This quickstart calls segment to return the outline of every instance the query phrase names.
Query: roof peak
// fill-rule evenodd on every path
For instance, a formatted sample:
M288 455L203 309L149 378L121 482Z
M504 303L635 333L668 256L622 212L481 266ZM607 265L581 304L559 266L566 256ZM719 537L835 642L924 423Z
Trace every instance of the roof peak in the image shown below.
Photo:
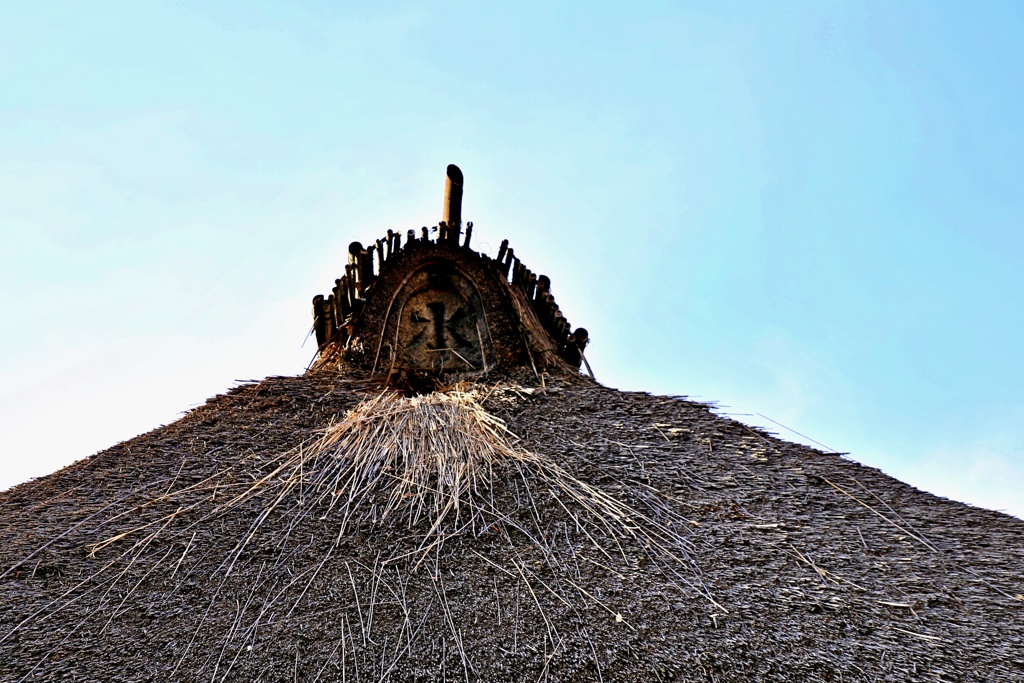
M495 259L471 248L473 222L467 222L463 231L461 211L464 177L458 165L447 166L442 220L435 228L407 229L404 242L402 233L389 228L386 235L365 247L361 242L351 242L344 274L337 279L330 295L313 297L313 313L319 366L357 367L382 376L411 373L437 375L456 373L486 374L494 369L527 366L536 371L578 371L590 336L585 328L572 328L555 301L548 276L533 274L504 239Z

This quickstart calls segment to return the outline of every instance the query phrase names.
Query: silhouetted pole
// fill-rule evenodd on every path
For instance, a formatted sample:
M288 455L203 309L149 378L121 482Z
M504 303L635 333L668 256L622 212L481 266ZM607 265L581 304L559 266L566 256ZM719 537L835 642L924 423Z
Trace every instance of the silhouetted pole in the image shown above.
M454 240L458 239L457 235L461 232L461 214L463 191L463 174L456 165L452 164L447 167L442 220L454 234Z

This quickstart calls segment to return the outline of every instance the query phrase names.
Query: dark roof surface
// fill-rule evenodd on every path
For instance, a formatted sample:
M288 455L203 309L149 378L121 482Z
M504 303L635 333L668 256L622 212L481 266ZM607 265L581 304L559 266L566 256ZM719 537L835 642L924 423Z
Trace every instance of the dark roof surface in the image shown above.
M380 680L993 681L1024 680L1024 521L929 495L850 460L779 440L684 399L616 391L579 378L521 378L477 387L480 405L521 439L515 444L629 508L620 520L594 513L578 500L558 493L538 468L497 466L484 515L453 521L444 544L424 547L429 529L379 515L379 500L367 497L359 519L347 521L288 478L281 457L309 446L362 400L380 393L379 385L327 371L242 385L176 421L48 476L0 494L0 680L229 680L376 681Z

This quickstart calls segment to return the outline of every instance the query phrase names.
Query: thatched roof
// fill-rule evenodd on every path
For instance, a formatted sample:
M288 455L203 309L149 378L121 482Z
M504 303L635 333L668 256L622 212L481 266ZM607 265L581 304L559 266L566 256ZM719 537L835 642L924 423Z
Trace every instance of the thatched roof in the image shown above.
M689 680L698 681L1006 681L1024 678L1024 521L938 498L849 460L777 439L680 398L620 392L578 377L509 376L463 387L439 404L385 394L380 385L356 373L313 371L299 377L276 377L238 387L166 426L0 495L0 680L603 681ZM447 449L485 459L444 461L480 474L468 487L441 474L402 478L402 439L425 439L438 454ZM470 420L450 447L429 425L456 418ZM366 400L388 401L388 418L366 419L357 407ZM355 455L390 463L378 471L352 469ZM412 428L400 421L414 410L427 411ZM461 508L442 510L456 497Z
M753 681L1024 680L1024 521L934 497L836 455L787 443L680 398L618 392L578 375L589 334L571 327L554 302L549 279L530 272L504 241L496 259L474 251L461 222L462 171L448 166L444 223L404 241L392 231L368 250L353 242L349 262L330 295L313 299L318 360L306 375L245 384L174 422L51 475L0 494L0 680L519 681Z

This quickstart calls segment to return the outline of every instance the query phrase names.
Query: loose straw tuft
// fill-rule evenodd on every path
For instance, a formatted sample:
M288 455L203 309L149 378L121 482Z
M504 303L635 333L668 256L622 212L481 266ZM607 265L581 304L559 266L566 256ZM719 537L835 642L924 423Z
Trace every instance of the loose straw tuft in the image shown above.
M487 413L475 399L474 392L454 391L407 398L389 391L363 402L327 431L311 456L322 465L319 488L333 497L332 506L339 505L351 513L368 499L379 494L387 496L379 515L382 519L400 510L409 523L415 525L427 515L435 527L439 527L450 513L459 513L467 496L480 496L492 487L496 468L516 462L534 462L536 457L513 446L514 436L500 420Z

